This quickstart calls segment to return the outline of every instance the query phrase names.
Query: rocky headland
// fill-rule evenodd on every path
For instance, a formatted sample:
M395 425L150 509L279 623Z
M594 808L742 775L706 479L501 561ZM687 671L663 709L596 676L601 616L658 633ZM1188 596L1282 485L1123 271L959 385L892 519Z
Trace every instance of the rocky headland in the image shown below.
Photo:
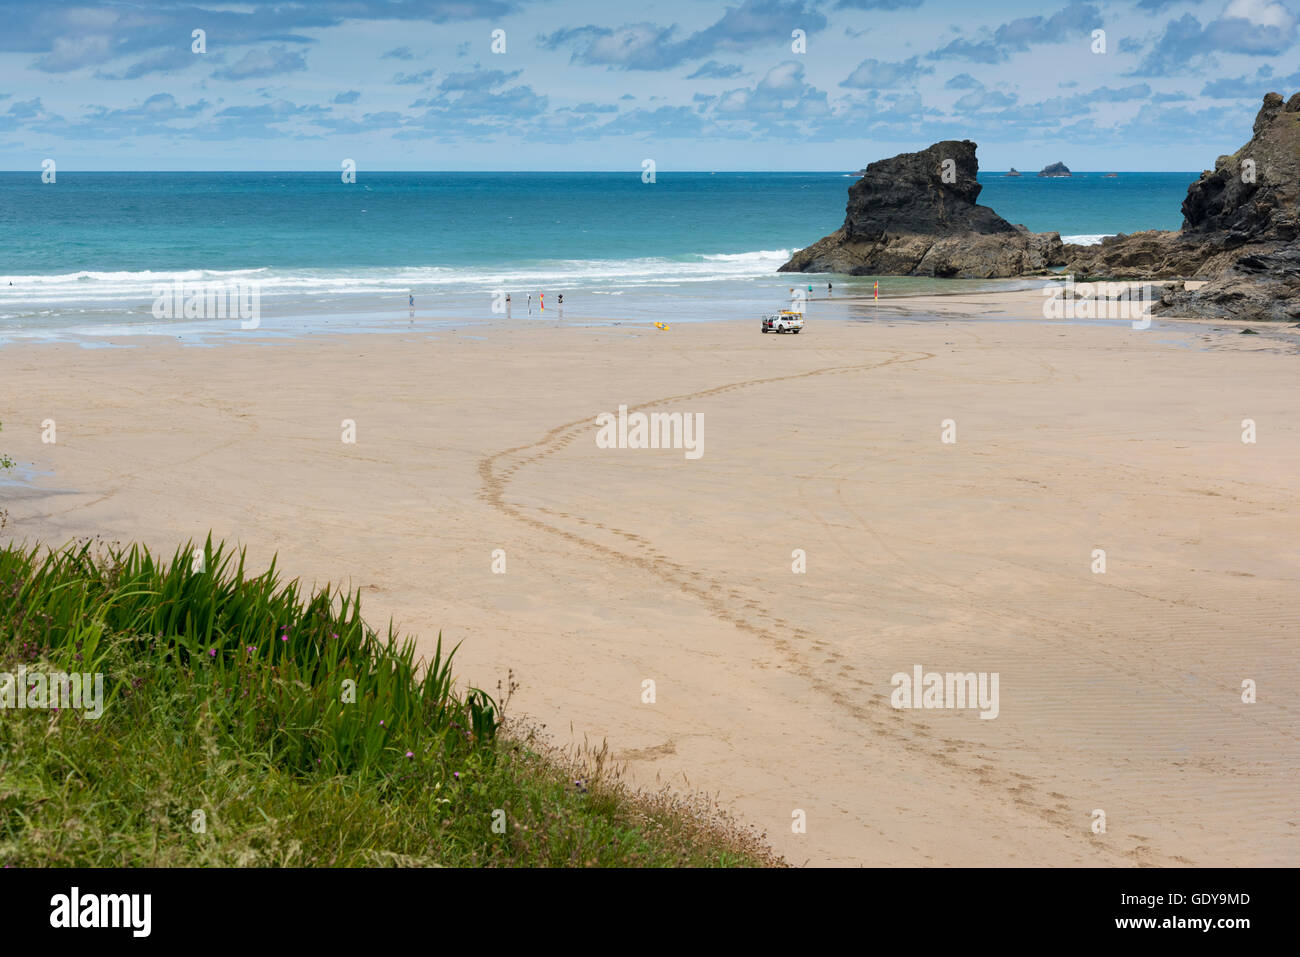
M1077 280L1158 281L1166 287L1154 311L1174 316L1263 321L1300 319L1300 98L1268 93L1256 119L1251 140L1233 154L1222 156L1190 186L1182 207L1183 227L1176 231L1148 231L1110 237L1095 246L1063 245L1057 233L1036 233L1008 222L988 207L978 206L976 144L968 140L939 142L926 149L871 163L850 190L844 225L839 230L793 256L780 271L974 278L1003 278L1072 273ZM1171 280L1205 280L1193 291Z
M1182 207L1184 221L1179 231L1148 231L1111 237L1096 246L1069 246L1065 271L1080 279L1207 279L1206 285L1194 290L1169 289L1153 312L1187 317L1292 320L1300 318L1300 214L1296 211L1300 189L1300 92L1285 101L1278 93L1268 93L1255 121L1251 140L1233 154L1222 156L1190 186Z

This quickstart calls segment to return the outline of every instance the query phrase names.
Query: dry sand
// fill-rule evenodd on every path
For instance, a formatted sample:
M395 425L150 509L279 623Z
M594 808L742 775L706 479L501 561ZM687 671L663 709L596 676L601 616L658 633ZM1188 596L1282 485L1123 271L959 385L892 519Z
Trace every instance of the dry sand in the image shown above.
M361 585L371 623L461 643L459 677L492 690L511 668L522 685L513 706L545 722L559 739L607 739L638 780L713 791L794 863L897 865L1297 865L1300 518L1297 329L1243 337L1227 324L1178 324L1154 329L962 319L972 315L1040 316L1041 295L1026 293L890 302L881 310L953 315L953 322L819 322L816 303L802 336L761 336L755 322L585 328L515 320L459 329L418 321L405 333L196 348L164 340L114 350L31 344L0 348L0 447L39 471L29 486L0 487L12 537L58 543L89 534L170 549L208 533L245 543L256 568L278 552L283 569L306 580ZM691 462L680 450L597 449L595 417L620 405L705 414L704 457ZM973 710L893 710L890 677L920 664L928 670L999 673L1000 715L988 721ZM41 420L56 420L57 444L40 443ZM356 420L357 444L341 442L341 420ZM956 420L956 444L940 442L942 420ZM1258 703L1242 703L1242 680L1257 682ZM492 574L492 550L505 549L507 573ZM792 573L792 550L806 550L807 573ZM793 811L806 812L807 833L791 833ZM1255 420L1259 441L1242 443L1245 418ZM1094 809L1106 812L1106 833L1092 833ZM642 703L644 680L656 682L656 703ZM1096 548L1106 550L1106 573L1092 572Z

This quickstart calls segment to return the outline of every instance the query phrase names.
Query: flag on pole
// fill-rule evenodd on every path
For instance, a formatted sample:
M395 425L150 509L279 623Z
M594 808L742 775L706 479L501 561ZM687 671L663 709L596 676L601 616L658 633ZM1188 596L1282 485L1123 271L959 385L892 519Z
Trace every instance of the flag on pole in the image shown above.
M874 284L874 298L878 301L879 286L879 282L877 279Z

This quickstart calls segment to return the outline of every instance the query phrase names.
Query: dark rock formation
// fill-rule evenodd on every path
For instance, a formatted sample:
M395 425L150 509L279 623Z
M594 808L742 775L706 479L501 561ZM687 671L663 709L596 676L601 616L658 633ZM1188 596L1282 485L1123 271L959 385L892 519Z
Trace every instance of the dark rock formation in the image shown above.
M1040 177L1069 177L1073 174L1064 163L1059 162L1048 165L1037 174Z
M1184 239L1181 232L1153 231L1107 237L1098 245L1083 246L1071 244L1065 246L1066 271L1083 280L1165 279L1170 278L1202 278L1222 272L1235 258L1230 252L1214 257L1204 244Z
M1190 187L1182 206L1184 222L1179 232L1146 232L1112 237L1093 247L1068 246L1066 271L1081 279L1146 279L1177 278L1208 280L1202 288L1168 292L1153 312L1188 317L1276 320L1300 318L1300 251L1295 244L1300 235L1300 92L1285 103L1279 94L1269 92L1256 119L1252 139L1233 155L1223 156Z
M1065 261L1058 233L1036 234L1004 220L991 209L975 203L982 188L977 181L976 143L967 140L939 142L920 152L904 154L868 165L862 178L850 187L845 223L840 230L796 254L780 271L980 278L1010 277L1041 273Z
M1154 312L1173 316L1260 320L1300 320L1300 92L1288 99L1269 92L1256 119L1252 139L1234 154L1222 157L1190 187L1182 207L1184 222L1179 232L1150 231L1111 237L1096 246L1063 246L1057 233L1034 234L978 204L976 145L970 141L942 141L922 151L872 163L850 190L845 224L836 233L797 253L781 271L980 278L997 278L1042 274L1059 264L1080 280L1197 280L1201 283L1167 284ZM1053 164L1039 175L1069 175L1063 164Z
M1222 274L1197 290L1168 291L1153 309L1154 313L1187 318L1236 319L1259 321L1292 321L1300 319L1300 248L1291 243L1268 253L1250 253L1240 257Z
M1281 95L1269 93L1255 122L1253 138L1234 155L1218 157L1214 171L1205 173L1190 188L1181 209L1184 215L1183 232L1187 237L1211 237L1227 248L1252 243L1295 240L1300 233L1297 217L1297 198L1300 193L1300 93L1293 97L1284 109Z

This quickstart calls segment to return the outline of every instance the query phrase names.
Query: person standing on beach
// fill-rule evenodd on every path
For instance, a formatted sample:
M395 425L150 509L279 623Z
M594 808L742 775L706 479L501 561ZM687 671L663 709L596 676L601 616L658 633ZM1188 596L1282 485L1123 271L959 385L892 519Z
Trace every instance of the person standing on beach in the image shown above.
M528 315L531 316L531 294L528 294L527 297Z
M829 281L827 285L828 297L832 296L833 285Z

